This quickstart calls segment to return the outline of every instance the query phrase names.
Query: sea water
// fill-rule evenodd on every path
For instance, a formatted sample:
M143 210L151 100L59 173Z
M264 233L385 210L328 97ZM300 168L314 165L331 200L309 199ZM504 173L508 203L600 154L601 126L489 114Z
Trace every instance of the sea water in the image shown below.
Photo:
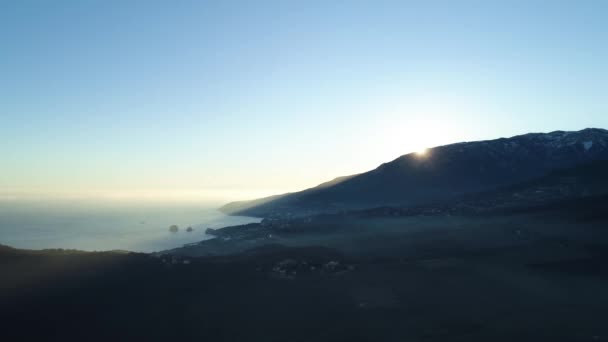
M57 248L93 251L112 250L123 250L149 252L164 250L212 238L204 233L206 228L220 228L228 226L259 222L258 218L235 216L228 216L220 212L215 205L160 203L119 203L28 201L30 202L0 202L0 244L27 249L38 249ZM179 231L174 233L169 231L170 225L179 225ZM186 227L193 227L193 232L187 232Z

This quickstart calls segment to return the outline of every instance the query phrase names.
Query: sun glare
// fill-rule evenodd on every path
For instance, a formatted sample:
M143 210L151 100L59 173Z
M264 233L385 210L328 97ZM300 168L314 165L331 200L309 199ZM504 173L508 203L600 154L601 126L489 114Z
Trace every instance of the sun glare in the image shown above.
M422 148L424 149L421 149L415 152L417 156L420 156L421 157L426 155L428 150L427 148Z

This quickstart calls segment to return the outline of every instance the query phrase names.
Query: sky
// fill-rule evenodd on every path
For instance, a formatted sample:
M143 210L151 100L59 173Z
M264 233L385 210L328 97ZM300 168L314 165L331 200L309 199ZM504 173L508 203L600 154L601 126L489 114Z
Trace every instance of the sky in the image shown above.
M608 126L608 1L229 1L157 1L113 0L37 1L0 1L0 199L28 196L102 196L114 198L203 198L242 199L303 189L339 176L367 171L406 153L447 143L504 137L526 133Z

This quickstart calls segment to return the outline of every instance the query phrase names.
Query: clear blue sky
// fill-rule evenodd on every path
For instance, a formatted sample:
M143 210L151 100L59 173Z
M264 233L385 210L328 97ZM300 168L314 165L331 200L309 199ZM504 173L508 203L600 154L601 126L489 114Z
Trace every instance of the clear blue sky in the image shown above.
M337 176L361 172L420 148L460 141L502 137L533 131L576 130L586 127L608 127L608 1L107 1L22 1L0 1L0 194L121 192L146 195L167 192L213 196L244 197L304 188Z

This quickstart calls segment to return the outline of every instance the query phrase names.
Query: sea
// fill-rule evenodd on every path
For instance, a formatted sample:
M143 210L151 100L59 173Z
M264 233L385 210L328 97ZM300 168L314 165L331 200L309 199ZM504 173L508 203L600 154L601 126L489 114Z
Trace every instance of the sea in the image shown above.
M213 238L205 233L206 228L219 228L236 225L259 222L259 218L225 215L217 209L218 204L125 202L66 201L0 201L0 244L26 249L75 249L89 251L123 250L141 252L154 252L179 247L183 245ZM176 232L169 232L170 225L177 225L180 229ZM192 227L192 232L186 232L187 227Z

